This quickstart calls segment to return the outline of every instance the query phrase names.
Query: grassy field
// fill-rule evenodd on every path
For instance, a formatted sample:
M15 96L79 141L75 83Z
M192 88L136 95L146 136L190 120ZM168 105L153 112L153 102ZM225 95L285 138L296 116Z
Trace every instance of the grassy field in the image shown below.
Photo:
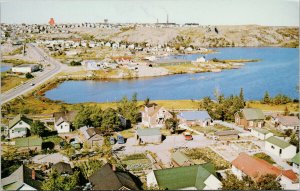
M299 112L299 107L298 103L291 103L278 105L266 104L262 104L258 101L254 101L256 102L247 102L247 106L251 107L252 108L258 108L262 110L271 111L284 111L286 106L287 106L289 111L292 112Z
M36 63L20 59L5 59L1 61L4 63L14 64L12 65L15 66L23 64L36 64Z
M5 76L5 73L4 75L1 79L1 92L5 92L25 82L29 79L26 78L22 78L15 76Z
M232 130L229 128L224 126L218 125L213 125L215 126L205 127L198 126L190 127L193 129L203 133L210 134L208 133L213 133L219 131Z

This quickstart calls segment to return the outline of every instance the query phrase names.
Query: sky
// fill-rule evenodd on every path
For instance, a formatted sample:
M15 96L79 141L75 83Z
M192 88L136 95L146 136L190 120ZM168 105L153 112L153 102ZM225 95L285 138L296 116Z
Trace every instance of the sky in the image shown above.
M106 18L111 23L147 23L166 22L168 14L169 21L181 24L194 22L203 25L243 25L252 24L272 26L299 26L299 0L0 0L1 4L1 23L14 23L43 24L48 23L49 18L53 17L57 23L103 22Z

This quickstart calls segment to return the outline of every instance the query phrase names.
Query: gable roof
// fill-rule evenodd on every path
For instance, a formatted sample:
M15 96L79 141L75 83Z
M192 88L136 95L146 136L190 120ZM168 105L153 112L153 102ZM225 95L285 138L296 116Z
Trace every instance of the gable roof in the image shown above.
M295 163L299 165L300 163L300 153L298 152L291 160L291 162Z
M272 136L267 139L265 141L277 146L283 149L288 147L292 145L291 144L277 137L273 136Z
M59 162L55 164L50 168L57 170L56 171L60 174L64 173L68 174L72 174L73 172L73 171L70 164L63 162Z
M292 172L284 170L282 170L276 167L264 160L257 158L252 157L245 153L241 153L237 158L232 161L232 165L234 166L250 177L257 181L261 176L268 174L273 174L278 177L278 176L283 175L290 179L290 180L295 181L297 180L297 176Z
M41 190L41 188L42 182L40 181L41 177L36 171L36 178L34 181L32 178L32 169L29 168L23 165L20 166L20 167L9 176L5 178L1 179L1 183L3 187L3 189L8 190L17 190L23 186L25 184L37 189L37 190Z
M282 124L282 125L289 126L299 126L300 122L299 118L296 116L278 116L278 122Z
M29 137L25 138L17 138L15 141L15 146L18 147L26 147L41 146L42 144L42 138L34 137Z
M25 122L29 124L33 121L20 114L16 116L11 120L9 122L8 128L10 128L16 125L19 121L23 120Z
M210 175L216 176L216 174L213 165L210 163L206 163L206 164L187 166L164 169L156 170L153 171L157 181L159 187L161 188L165 188L171 190L186 188L194 187L198 189L199 190L203 189L206 185L204 182Z
M178 114L178 116L185 119L189 121L200 120L204 120L211 119L211 118L207 111L201 110L203 111L184 111Z
M269 133L271 133L271 132L265 129L259 128L252 128L252 130L260 133L265 135Z
M137 132L138 136L154 136L161 135L160 129L158 128L146 128L142 129L137 129Z
M88 178L91 183L92 183L94 191L95 190L117 190L123 187L134 190L138 190L138 188L133 180L130 176L130 175L124 172L119 172L113 171L111 165L107 162L104 166L95 172Z
M56 122L62 117L64 120L69 122L73 122L73 119L74 121L76 114L77 116L78 111L69 111L65 112L55 112L54 111L53 116Z
M173 159L178 165L182 166L187 163L192 164L194 163L183 153L178 150L177 151L171 154L172 161Z
M246 108L242 110L243 115L246 120L264 120L265 118L264 114L263 114L262 110L255 108Z

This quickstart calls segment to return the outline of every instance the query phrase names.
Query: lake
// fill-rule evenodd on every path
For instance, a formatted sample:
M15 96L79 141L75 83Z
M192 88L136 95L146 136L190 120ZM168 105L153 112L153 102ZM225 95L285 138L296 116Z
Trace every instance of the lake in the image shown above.
M209 59L215 58L220 59L262 59L258 62L247 63L240 69L227 70L217 73L182 74L159 77L141 79L127 80L93 81L67 81L62 83L58 87L47 92L45 96L53 100L60 100L69 103L92 102L107 102L119 100L125 95L129 97L135 92L138 93L138 99L143 100L147 97L153 100L199 99L210 95L213 99L213 93L216 89L226 96L239 93L241 87L244 89L245 99L250 100L261 99L267 90L273 96L279 93L285 94L293 98L298 98L297 88L299 77L299 48L217 48L218 52L214 54L210 54L205 57ZM194 60L202 54L195 54L191 55L171 56L167 59L183 59Z

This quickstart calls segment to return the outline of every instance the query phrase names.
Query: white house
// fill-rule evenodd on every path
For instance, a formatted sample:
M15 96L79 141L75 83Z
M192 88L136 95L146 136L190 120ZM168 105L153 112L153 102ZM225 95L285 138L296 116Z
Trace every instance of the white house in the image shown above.
M198 58L197 57L196 62L206 62L206 60L204 56Z
M281 157L283 159L290 159L296 155L296 147L285 141L277 137L273 136L268 138L265 140L265 150L270 153L277 156Z
M159 128L146 128L144 129L137 129L136 135L137 139L140 143L160 143L162 140L162 135Z
M216 173L212 164L207 162L206 164L186 166L177 167L157 170L154 170L147 174L147 185L148 189L151 188L156 187L164 189L173 190L217 190L222 188L221 182L217 178Z
M30 120L25 117L21 115L17 115L17 116L13 118L13 119L9 121L8 130L8 138L11 139L19 137L26 137L27 134L31 127L30 124L31 120Z
M66 133L70 132L71 128L71 123L64 118L65 117L60 117L55 123L55 129L56 129L58 133Z
M293 168L293 171L298 174L300 174L300 153L298 152L291 160Z
M23 64L18 66L12 67L12 72L19 73L29 73L39 70L39 66L36 64Z
M231 171L237 178L241 180L244 175L248 175L253 181L258 181L260 177L269 174L275 175L278 179L280 183L284 190L293 190L299 186L298 179L298 178L292 170L286 170L280 169L277 167L263 160L258 158L252 157L245 153L240 153L240 154L237 158L232 161L232 167Z
M274 135L272 134L274 133L272 133L265 129L259 128L252 128L251 131L252 136L253 136L261 140L264 140Z

